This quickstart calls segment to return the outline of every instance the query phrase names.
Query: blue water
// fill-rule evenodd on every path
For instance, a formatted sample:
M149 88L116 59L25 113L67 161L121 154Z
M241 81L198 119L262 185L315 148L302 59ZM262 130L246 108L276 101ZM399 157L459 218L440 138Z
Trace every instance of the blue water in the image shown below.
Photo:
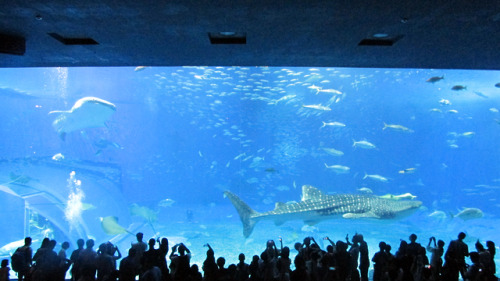
M10 222L1 226L0 245L5 245L29 235L38 239L48 236L60 242L86 236L95 238L98 243L110 240L126 249L135 238L127 233L116 235L105 234L99 218L116 216L120 225L132 232L143 231L146 237L165 236L187 243L192 249L194 262L204 261L202 245L208 242L231 263L242 250L253 256L264 249L265 241L283 236L288 246L308 235L338 239L358 231L364 233L373 255L379 240L389 241L396 249L400 238L406 239L414 231L423 245L432 234L447 242L461 231L467 231L471 250L476 239L500 242L499 206L500 180L500 89L494 85L500 81L499 71L402 69L239 67L147 67L141 68L30 68L0 69L0 177L2 212L0 220ZM424 204L412 216L397 221L333 219L309 227L296 220L277 227L271 222L259 222L249 239L244 239L238 215L222 191L230 190L258 211L273 210L275 202L300 201L301 185L313 185L327 194L347 193L360 194L362 186L368 188L376 195L411 193ZM116 111L106 122L106 126L68 132L63 140L51 125L59 114L50 111L70 110L76 101L85 97L96 97L116 105ZM79 189L83 196L75 219L64 218L64 211L71 207L69 196ZM465 208L479 208L483 217L464 220L453 216ZM130 213L132 204L147 208L153 218ZM349 173L337 174L324 164L349 166ZM353 142L365 140L375 145L374 149L354 147ZM333 148L343 152L343 156L331 156L323 148ZM384 176L387 182L364 178L366 174ZM346 126L322 126L324 122L340 122ZM442 76L442 80L432 83L427 79ZM451 90L456 85L465 86L463 90ZM405 127L387 128L383 123ZM429 216L436 211L442 212L440 216ZM4 247L2 254L8 254L9 249Z

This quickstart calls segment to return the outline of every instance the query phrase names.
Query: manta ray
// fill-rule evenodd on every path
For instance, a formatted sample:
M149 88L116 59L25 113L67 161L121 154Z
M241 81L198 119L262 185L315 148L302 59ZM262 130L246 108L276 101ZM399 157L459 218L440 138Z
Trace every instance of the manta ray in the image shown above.
M236 209L239 215L243 225L243 233L246 238L250 236L256 223L261 220L265 219L274 221L276 225L280 225L289 220L303 220L306 224L313 225L320 221L336 217L342 217L348 219L368 218L381 219L394 219L411 213L423 204L421 201L411 200L396 200L367 195L346 194L332 195L326 195L316 188L305 184L302 188L302 198L300 202L296 203L283 203L277 202L274 210L261 213L257 212L252 209L236 195L227 190L223 193L228 197Z
M52 111L48 114L58 114L52 125L63 141L67 133L88 128L106 127L105 121L116 111L115 105L107 101L94 97L84 97L77 101L69 111Z

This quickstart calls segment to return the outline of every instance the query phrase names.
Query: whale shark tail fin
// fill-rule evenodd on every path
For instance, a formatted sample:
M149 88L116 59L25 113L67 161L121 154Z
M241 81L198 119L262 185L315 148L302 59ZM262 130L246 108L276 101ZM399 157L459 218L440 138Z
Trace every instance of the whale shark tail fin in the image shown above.
M228 191L225 191L224 194L227 198L229 198L232 203L236 209L240 217L240 219L243 225L243 233L245 238L248 238L252 232L255 225L257 221L254 218L254 216L260 214L255 211L244 202L236 195Z

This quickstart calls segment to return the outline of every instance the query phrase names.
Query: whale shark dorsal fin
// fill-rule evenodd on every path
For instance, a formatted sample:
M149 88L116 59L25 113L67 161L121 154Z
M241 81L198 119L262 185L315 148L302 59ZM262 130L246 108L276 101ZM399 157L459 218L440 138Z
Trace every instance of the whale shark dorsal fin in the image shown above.
M319 200L323 195L323 193L321 191L314 187L309 185L303 185L302 188L302 201L311 200Z
M275 210L277 210L281 208L285 205L286 205L286 203L280 202L276 202L275 205Z

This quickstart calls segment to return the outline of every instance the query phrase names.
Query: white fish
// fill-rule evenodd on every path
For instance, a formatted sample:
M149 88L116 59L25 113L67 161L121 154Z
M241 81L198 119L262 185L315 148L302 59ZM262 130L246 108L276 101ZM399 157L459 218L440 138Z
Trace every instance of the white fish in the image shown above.
M475 135L475 132L465 132L463 133L459 136L466 137L471 137Z
M360 193L367 194L373 194L373 192L370 188L366 187L362 187L358 189L357 189Z
M295 95L286 95L276 100L270 102L267 104L277 104L282 101L287 101L291 100L297 96Z
M242 157L246 156L246 155L245 151L244 153L242 153L238 155L235 157L234 156L234 160L237 160L241 158Z
M350 168L346 166L340 165L334 165L328 166L325 162L325 167L332 170L333 171L338 174L343 174L348 173L350 172Z
M457 214L453 216L456 217L458 217L465 221L465 220L469 220L474 219L481 218L485 215L484 214L481 209L475 208L466 208L461 211Z
M389 181L388 179L380 175L376 174L370 175L365 173L365 176L362 178L365 179L369 178L377 181L383 182L385 183Z
M343 127L347 126L343 123L339 122L326 122L322 121L323 125L319 128L327 127L325 126L339 127Z
M447 216L445 212L441 211L435 211L428 215L428 216L435 219L439 220L443 220L447 218Z
M402 132L413 133L414 131L404 126L400 125L392 124L388 124L384 123L383 131L384 130L388 128L393 130Z
M337 150L333 148L322 148L324 151L333 156L335 156L339 157L344 155L345 154L341 151Z
M327 106L323 106L319 104L315 105L304 105L301 107L307 108L319 110L326 111L331 111L331 108Z
M65 160L63 159L65 158L63 154L59 153L55 154L52 158L52 160L57 161Z
M489 111L495 113L499 113L499 110L496 108L490 108Z
M158 206L163 207L170 207L176 202L173 199L167 198L162 200L158 203Z
M321 93L319 92L334 94L339 95L343 95L343 93L337 90L333 89L326 89L318 88L320 89L315 89L317 90L316 94Z
M438 102L442 105L451 105L451 102L449 100L445 99L442 99Z
M105 122L116 110L115 105L107 101L94 97L86 97L77 101L69 111L52 111L48 114L58 114L53 123L53 127L62 139L64 140L67 133L88 128L105 127Z
M353 143L353 147L359 147L365 149L375 149L376 147L375 145L365 140L359 141L355 141L354 139Z

